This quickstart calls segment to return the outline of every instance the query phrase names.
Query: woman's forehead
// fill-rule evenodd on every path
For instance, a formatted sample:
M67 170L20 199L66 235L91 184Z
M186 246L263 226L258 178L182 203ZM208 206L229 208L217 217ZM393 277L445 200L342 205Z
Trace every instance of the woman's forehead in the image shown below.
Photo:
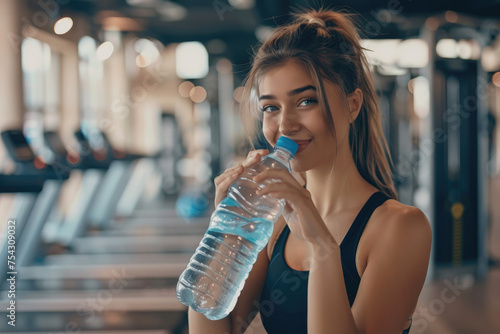
M292 71L310 77L310 73L305 65L295 60L288 60L277 64L271 67L266 68L260 71L260 75L259 76L261 79L270 76L274 75L278 72L288 72Z
M288 63L275 67L262 73L259 77L257 82L257 86L261 92L264 90L280 90L287 89L294 86L301 85L311 85L315 86L315 83L311 75L308 70L306 70L304 66L293 63Z
M255 92L259 95L267 94L271 94L283 92L288 92L309 85L314 87L317 93L320 93L321 88L317 82L313 78L308 70L302 64L293 63L288 66L284 64L282 66L278 66L267 71L258 77L256 88ZM318 75L319 80L321 80L326 94L333 93L337 95L341 94L341 86L334 81L322 78Z

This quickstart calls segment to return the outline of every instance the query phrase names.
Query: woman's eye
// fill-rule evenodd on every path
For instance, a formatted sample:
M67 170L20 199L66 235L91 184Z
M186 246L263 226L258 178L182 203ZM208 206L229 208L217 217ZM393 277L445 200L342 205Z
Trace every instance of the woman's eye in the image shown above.
M272 112L277 110L279 109L271 105L267 105L259 108L261 112Z
M316 102L317 102L317 100L312 98L307 98L303 100L302 100L299 105L302 106L308 106Z

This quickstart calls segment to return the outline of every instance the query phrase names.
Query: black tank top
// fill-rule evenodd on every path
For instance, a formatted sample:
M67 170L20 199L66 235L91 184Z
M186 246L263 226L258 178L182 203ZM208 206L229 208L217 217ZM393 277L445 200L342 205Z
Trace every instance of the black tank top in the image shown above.
M289 227L285 226L274 247L259 305L262 322L268 334L277 334L284 333L291 334L298 333L302 334L307 333L307 292L309 271L300 271L290 268L285 260L284 253L286 241L290 232ZM341 258L344 280L350 305L354 302L361 279L357 271L355 259L357 247L365 226L374 210L390 197L379 191L371 196L360 211L348 231L340 245ZM402 333L408 333L409 328Z

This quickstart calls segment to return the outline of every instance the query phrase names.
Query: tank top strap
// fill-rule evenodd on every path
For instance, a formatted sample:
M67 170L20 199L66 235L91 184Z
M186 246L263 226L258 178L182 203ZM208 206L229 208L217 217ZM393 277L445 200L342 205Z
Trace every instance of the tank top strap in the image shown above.
M374 210L390 198L381 191L374 192L359 212L340 245L343 261L343 265L348 267L346 269L353 274L355 278L360 279L357 273L355 258L356 258L356 253L359 242L366 225Z
M277 255L279 255L283 250L284 252L285 245L289 232L290 234L290 229L286 223L280 234L274 246L273 251L271 257L271 261L273 261Z

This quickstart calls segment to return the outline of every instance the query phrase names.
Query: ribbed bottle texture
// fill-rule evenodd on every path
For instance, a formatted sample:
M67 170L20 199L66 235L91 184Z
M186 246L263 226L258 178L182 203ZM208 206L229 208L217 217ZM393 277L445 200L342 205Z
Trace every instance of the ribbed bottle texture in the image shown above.
M208 319L217 320L227 316L234 306L258 254L253 251L256 245L236 235L208 231L202 240L183 275L181 275L177 289L178 296L181 301L185 302L196 311L204 314Z

